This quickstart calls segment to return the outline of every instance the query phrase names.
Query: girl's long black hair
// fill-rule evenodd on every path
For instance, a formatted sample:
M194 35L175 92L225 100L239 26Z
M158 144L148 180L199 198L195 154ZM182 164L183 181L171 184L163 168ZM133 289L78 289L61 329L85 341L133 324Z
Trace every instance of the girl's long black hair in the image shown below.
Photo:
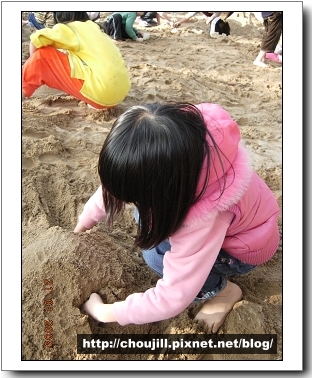
M218 149L214 140L207 129L201 112L192 103L178 103L150 104L139 106L133 106L124 113L118 117L105 141L99 156L98 169L103 191L103 200L107 215L107 223L111 225L115 217L123 210L126 203L132 203L137 207L139 214L138 233L135 241L136 245L144 249L150 249L166 239L180 227L191 206L200 199L206 188L209 178L209 168L208 168L205 182L198 194L196 191L204 160L207 159L207 166L210 167L210 148ZM222 168L222 162L218 154Z

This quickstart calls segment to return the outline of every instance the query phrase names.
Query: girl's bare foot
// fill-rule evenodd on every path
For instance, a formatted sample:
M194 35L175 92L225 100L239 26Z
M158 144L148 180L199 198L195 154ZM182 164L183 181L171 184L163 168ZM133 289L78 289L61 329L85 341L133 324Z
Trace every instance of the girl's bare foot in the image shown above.
M103 301L100 296L96 293L92 293L87 301L83 304L82 309L85 312L98 322L102 322L101 317L103 305Z
M224 322L226 316L231 310L236 302L238 302L242 297L242 292L240 288L235 284L229 281L227 281L226 287L214 297L206 301L200 311L196 314L195 320L202 320L207 324L207 333L216 333L221 326Z

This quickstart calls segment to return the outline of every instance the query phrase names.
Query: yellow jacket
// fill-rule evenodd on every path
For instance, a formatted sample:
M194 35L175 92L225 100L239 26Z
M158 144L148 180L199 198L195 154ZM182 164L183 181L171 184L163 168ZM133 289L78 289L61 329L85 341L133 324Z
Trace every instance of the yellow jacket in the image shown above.
M130 89L131 85L129 75L125 63L119 50L109 36L102 32L97 24L91 21L76 21L66 24L58 23L51 29L46 28L37 31L30 36L31 41L37 49L46 46L51 46L58 49L67 50L71 71L71 77L84 80L84 83L80 92L87 98L103 106L113 106L123 101Z

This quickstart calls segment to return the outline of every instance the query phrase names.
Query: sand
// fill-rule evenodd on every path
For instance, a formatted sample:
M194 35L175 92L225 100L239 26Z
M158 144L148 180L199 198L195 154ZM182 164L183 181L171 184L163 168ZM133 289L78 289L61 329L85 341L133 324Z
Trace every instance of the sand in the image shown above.
M162 25L144 30L150 33L150 39L141 44L128 41L117 44L129 68L132 87L124 102L113 110L99 111L88 108L86 104L62 92L43 86L22 103L22 204L23 208L22 231L22 332L22 360L282 360L282 244L272 260L244 276L233 280L243 289L243 299L236 304L219 330L219 334L277 334L278 340L277 354L141 354L132 355L76 354L76 334L175 334L192 334L205 333L204 325L193 320L200 306L192 305L179 315L171 319L141 326L133 325L122 327L116 323L98 327L80 308L92 291L99 293L107 303L125 299L130 293L143 291L154 285L158 278L143 262L140 251L132 246L136 229L132 216L132 207L128 206L124 219L115 224L112 232L107 232L101 223L87 233L74 235L73 230L84 204L98 187L97 162L99 151L115 119L128 107L137 104L171 100L188 101L193 103L214 102L224 107L239 124L242 136L253 158L254 168L270 187L282 206L282 65L273 62L265 69L251 64L259 51L263 30L261 22L253 18L250 25L240 12L229 17L231 35L211 38L207 33L204 17L199 14L174 31L163 19ZM44 345L44 322L53 322L53 349ZM33 30L24 25L22 40L22 64L28 56L29 35ZM183 13L168 14L177 19L182 17ZM101 12L101 20L105 18L105 12ZM282 219L279 224L282 236Z

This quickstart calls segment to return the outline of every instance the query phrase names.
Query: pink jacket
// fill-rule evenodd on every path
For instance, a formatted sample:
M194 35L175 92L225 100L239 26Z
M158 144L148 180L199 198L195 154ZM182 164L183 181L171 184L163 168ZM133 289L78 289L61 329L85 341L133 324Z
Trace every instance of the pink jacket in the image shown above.
M213 149L211 154L216 169L211 169L208 187L201 200L192 207L179 230L168 239L171 245L171 251L165 254L163 276L157 283L156 287L149 289L143 293L130 294L124 301L114 303L114 313L117 320L122 326L130 323L141 324L163 320L177 315L185 309L194 299L202 287L212 267L221 248L225 250L231 255L247 263L255 265L263 263L271 258L277 250L279 242L279 233L277 221L280 211L276 200L272 192L251 168L248 153L240 142L240 132L238 126L228 113L218 105L205 103L198 105L205 119L206 124L224 155L223 162L226 173L226 188L221 197L218 180L223 184L222 171ZM89 229L106 216L103 206L101 186L86 204L78 220ZM198 191L203 186L205 164L202 176L198 184Z

